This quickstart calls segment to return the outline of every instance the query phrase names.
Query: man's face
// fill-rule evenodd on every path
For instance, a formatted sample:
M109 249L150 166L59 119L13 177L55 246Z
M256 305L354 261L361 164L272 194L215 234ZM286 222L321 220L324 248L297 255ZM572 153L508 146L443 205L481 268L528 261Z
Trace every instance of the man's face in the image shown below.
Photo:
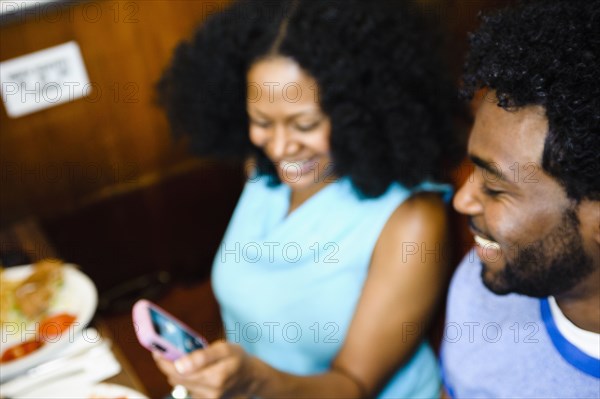
M477 244L476 250L482 262L482 278L485 285L492 291L498 294L513 292L539 297L559 294L567 291L583 280L598 266L589 254L596 248L587 225L582 226L579 207L576 203L567 197L565 191L555 178L545 173L541 166L542 153L548 129L548 123L543 106L529 106L513 111L506 111L489 98L496 98L488 95L478 110L469 141L469 155L475 166L473 171L454 199L454 206L460 212L469 215L471 228Z

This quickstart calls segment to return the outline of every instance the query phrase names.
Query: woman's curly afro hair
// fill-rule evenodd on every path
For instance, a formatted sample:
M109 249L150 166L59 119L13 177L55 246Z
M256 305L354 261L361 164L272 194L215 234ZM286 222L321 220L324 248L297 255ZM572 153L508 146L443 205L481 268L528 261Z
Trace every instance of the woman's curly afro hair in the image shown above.
M371 197L381 195L391 183L396 181L410 188L425 179L440 178L443 164L462 155L454 129L454 116L460 113L456 91L451 79L443 75L445 70L434 45L416 12L405 1L306 1L242 1L208 18L199 28L190 42L183 42L175 50L174 58L158 84L159 100L166 110L174 134L190 136L192 148L199 156L256 157L259 174L268 175L278 182L274 168L262 151L250 144L246 108L246 73L253 63L273 53L294 59L319 85L320 106L332 121L331 150L336 176L349 176L361 195ZM286 30L280 29L283 21L287 21Z
M583 199L600 200L600 11L600 0L561 0L555 1L545 0L524 4L483 18L482 26L471 38L471 49L466 63L464 81L464 94L471 97L478 88L485 87L495 90L500 106L506 109L512 109L530 105L540 105L544 107L550 125L542 156L542 167L562 184L569 197L579 201Z

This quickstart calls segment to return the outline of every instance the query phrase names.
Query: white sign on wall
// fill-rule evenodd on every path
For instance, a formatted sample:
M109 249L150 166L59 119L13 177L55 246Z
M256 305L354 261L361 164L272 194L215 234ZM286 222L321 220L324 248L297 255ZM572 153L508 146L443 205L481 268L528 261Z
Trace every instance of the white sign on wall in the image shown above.
M67 43L1 62L0 67L0 93L8 115L13 118L25 115L63 103L87 96L92 90L78 44L72 41Z

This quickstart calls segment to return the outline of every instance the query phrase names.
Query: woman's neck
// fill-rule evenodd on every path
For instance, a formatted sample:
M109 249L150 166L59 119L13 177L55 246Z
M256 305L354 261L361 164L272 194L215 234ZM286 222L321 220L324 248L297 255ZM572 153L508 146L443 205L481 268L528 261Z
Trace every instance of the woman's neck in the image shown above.
M288 216L310 198L331 183L325 181L319 184L313 185L303 190L292 190L290 198L290 203L287 214Z

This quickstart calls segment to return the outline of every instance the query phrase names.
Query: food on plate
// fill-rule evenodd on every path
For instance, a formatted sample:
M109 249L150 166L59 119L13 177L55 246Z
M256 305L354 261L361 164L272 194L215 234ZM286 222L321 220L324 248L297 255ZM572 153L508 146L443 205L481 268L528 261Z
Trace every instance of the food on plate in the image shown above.
M66 312L62 304L57 306L61 296L61 288L63 284L63 262L47 258L32 265L29 274L19 273L28 269L22 268L15 269L16 274L8 271L11 269L0 269L0 325L2 329L3 345L0 358L0 363L4 364L28 355L41 347L47 342L55 342L76 321L76 316ZM27 334L20 334L23 330ZM33 339L31 332L35 332Z
M62 333L75 322L77 316L67 313L60 313L46 318L41 321L37 330L35 338L12 346L2 352L0 359L0 364L21 358L33 352L43 346L45 342L53 342L61 337Z
M68 329L76 320L76 316L68 313L60 313L46 318L41 321L38 331L38 336L41 340L46 341L52 341L61 336L64 331Z
M40 348L45 343L42 341L37 339L33 339L24 342L13 346L4 351L0 359L0 363L4 363L21 358Z
M51 259L46 259L36 263L32 266L33 271L28 277L17 281L7 278L3 269L0 275L0 299L2 304L0 308L0 325L9 322L32 321L38 320L46 316L53 299L60 287L63 280L62 269L62 261Z
M46 314L53 296L62 282L62 262L55 260L44 260L35 264L33 273L18 285L15 290L15 304L28 319L35 319Z
M4 273L4 269L0 269L0 325L2 325L10 320L10 314L14 306L14 293L15 289L19 282L11 280L5 278Z

